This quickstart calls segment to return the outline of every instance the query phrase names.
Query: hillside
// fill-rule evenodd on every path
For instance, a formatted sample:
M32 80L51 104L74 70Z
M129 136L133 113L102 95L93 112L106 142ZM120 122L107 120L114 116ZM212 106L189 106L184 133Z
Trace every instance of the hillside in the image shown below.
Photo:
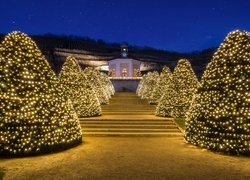
M61 66L63 62L55 53L55 49L58 48L73 50L81 50L92 57L101 58L99 59L108 60L113 57L119 56L121 44L117 43L108 43L102 40L96 40L85 37L57 35L49 34L43 35L35 35L31 36L35 41L46 57L54 70L57 74L60 70ZM146 61L155 62L159 64L166 65L173 69L177 61L182 58L186 58L189 59L198 77L200 78L207 64L211 58L216 48L206 49L206 50L189 53L181 53L162 50L155 49L150 47L129 46L129 54L133 57L142 61ZM2 41L5 35L0 34L0 41Z

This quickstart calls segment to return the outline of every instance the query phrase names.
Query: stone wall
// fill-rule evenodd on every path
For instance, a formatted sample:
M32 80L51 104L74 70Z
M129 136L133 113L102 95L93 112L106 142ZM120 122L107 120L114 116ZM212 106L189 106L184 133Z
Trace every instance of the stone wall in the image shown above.
M140 81L140 79L111 79L111 83L112 82L116 92L136 92L136 90Z

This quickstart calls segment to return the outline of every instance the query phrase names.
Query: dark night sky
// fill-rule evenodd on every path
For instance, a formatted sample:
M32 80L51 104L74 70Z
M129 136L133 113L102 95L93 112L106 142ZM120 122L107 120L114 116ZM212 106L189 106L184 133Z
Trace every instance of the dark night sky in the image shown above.
M0 0L0 33L7 33L15 30L19 30L29 34L44 34L50 32L56 34L62 34L86 36L97 39L103 39L109 42L121 42L125 41L132 45L146 45L162 49L186 52L197 50L219 45L229 31L237 29L241 29L250 31L250 0L208 0L204 1L192 0L175 0L171 1L165 0L157 0L153 1L149 0L111 0L107 1L101 0Z

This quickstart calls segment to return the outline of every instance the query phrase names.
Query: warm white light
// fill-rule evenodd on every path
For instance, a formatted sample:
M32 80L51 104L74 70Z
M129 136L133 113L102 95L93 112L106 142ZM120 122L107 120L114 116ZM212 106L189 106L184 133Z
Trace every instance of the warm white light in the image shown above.
M53 151L59 148L71 146L82 141L81 128L77 116L68 98L64 95L59 81L40 51L34 42L26 35L19 32L14 32L7 35L0 46L0 76L1 80L0 91L0 112L1 116L0 127L0 153L12 155L24 155L40 153L49 151Z
M186 123L187 126L185 134L186 141L198 146L213 150L236 154L250 154L250 104L249 100L250 84L250 33L243 31L234 31L229 34L214 55L202 77L201 87L199 87L192 106L188 115Z

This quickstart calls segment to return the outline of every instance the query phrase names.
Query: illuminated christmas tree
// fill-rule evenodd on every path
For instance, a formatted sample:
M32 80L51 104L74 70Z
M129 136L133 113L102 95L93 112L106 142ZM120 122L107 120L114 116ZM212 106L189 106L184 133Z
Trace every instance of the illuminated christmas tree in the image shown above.
M71 99L74 108L78 116L78 117L82 117L97 116L101 115L101 107L98 99L95 92L94 91L88 84L86 79L79 64L74 57L68 57L65 62L59 75L60 82L62 83L64 92L69 99Z
M146 80L147 78L147 74L146 74L144 75L143 75L141 80L138 85L136 92L137 95L140 96L142 95L142 91L145 85Z
M104 74L106 73L102 73L98 71L97 70L98 76L103 87L107 93L107 94L110 99L112 95L114 95L115 92L112 82L109 80L108 75Z
M201 85L198 89L194 102L188 116L186 123L187 128L185 133L185 137L187 141L195 145L209 149L234 154L250 154L250 33L243 31L234 31L229 34L214 55L205 72L202 78Z
M0 154L17 155L24 155L37 154L72 146L81 142L82 138L81 129L77 116L69 100L64 95L61 87L59 81L46 60L31 38L24 34L19 32L14 32L6 36L0 47L0 77L1 81L0 88L0 115L1 119L0 124Z
M151 96L153 90L156 85L157 81L159 77L159 76L158 72L154 71L155 72L149 72L146 77L144 84L141 91L141 97L142 99L146 99L149 100Z
M171 75L171 72L169 68L165 66L164 66L160 76L157 81L156 85L153 89L152 94L149 101L150 101L151 104L158 104L158 102L164 93L167 89L171 82L170 83L171 77L170 79Z
M195 74L189 61L185 59L180 59L182 60L179 60L177 65L173 73L173 82L175 86L176 92L179 92L173 96L175 100L175 104L172 111L172 116L175 117L185 117L188 110L189 110L194 94L199 86L199 82Z
M104 84L106 84L105 83L101 81L100 74L100 72L99 71L94 69L95 68L88 67L84 69L83 73L86 75L87 79L88 82L95 91L98 99L101 104L107 104L109 103L109 99L111 95L107 89Z
M172 82L169 86L160 100L158 105L156 109L156 115L160 116L179 117L185 117L187 112L190 107L191 102L195 92L199 85L198 79L197 78L188 60L184 59L180 59L182 60L179 60L177 65L174 70L172 77Z
M172 112L174 104L175 106L174 96L175 98L178 94L178 90L177 92L175 88L173 83L172 85L172 78L171 76L170 79L170 83L168 87L166 87L166 88L163 95L162 96L159 100L158 105L157 103L155 115L159 116L168 117L172 117Z
M114 87L107 74L103 73L100 73L100 76L101 80L104 84L104 85L106 88L108 92L110 97L115 94L115 90Z

